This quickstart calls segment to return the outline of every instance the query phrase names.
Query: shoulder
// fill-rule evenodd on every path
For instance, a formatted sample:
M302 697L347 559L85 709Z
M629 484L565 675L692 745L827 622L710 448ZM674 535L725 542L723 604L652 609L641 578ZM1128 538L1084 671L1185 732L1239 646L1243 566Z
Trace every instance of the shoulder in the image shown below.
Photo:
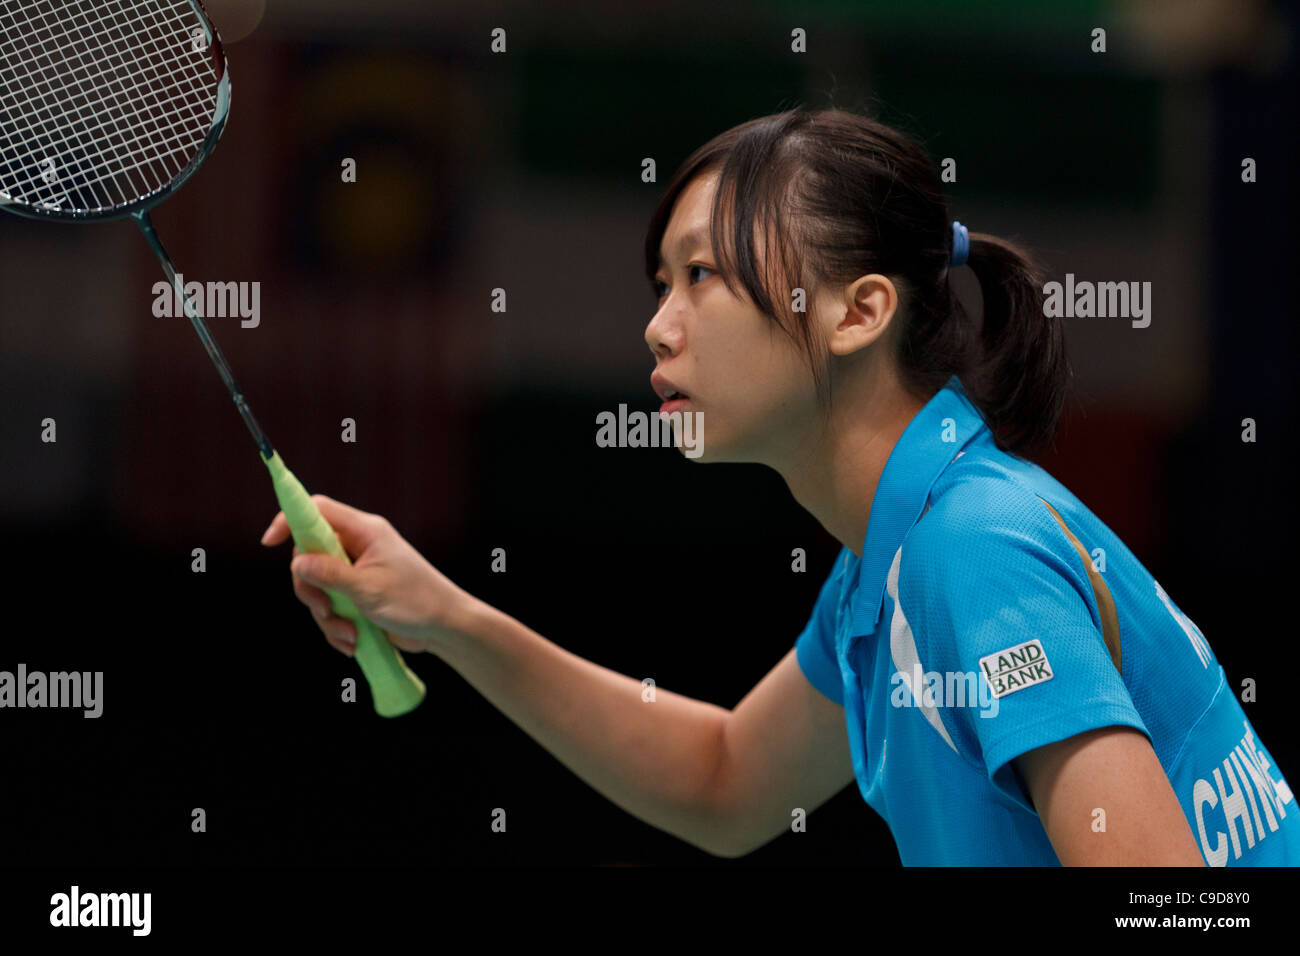
M1043 493L1045 474L1023 461L1008 456L963 456L951 463L932 488L924 513L903 540L903 561L922 559L931 562L969 562L1017 552L1040 552L1063 553L1068 544Z
M1087 571L1045 497L1053 480L1038 468L1008 456L966 456L955 461L935 483L925 512L905 537L890 574L887 590L910 618L934 634L959 634L977 630L1006 633L1052 626L1064 627L1085 626L1091 616ZM1002 639L991 633L984 636L993 643Z

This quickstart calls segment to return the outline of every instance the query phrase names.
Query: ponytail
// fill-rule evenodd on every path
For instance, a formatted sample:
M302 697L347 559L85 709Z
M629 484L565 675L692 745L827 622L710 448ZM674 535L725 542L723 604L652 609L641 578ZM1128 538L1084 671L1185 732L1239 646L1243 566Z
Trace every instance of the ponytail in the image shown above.
M1021 455L1043 448L1054 435L1063 410L1069 372L1066 357L1063 325L1060 317L1043 314L1042 290L1047 277L1030 253L1008 241L985 233L971 233L968 265L978 278L983 298L983 318L978 340L971 343L959 375L972 402L979 408L999 447ZM966 310L954 293L951 298L953 312L962 313ZM950 321L968 322L972 319L964 314L955 314Z

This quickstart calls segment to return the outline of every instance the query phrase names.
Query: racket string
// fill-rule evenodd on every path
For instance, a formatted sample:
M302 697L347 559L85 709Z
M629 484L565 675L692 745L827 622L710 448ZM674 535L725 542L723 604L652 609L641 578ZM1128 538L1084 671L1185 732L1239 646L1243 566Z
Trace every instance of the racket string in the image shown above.
M113 159L117 160L117 165L123 168L115 171L123 177L134 192L142 192L138 185L127 173L134 169L139 169L141 173L149 171L148 166L150 160L157 160L163 158L156 147L166 145L173 140L177 140L186 135L185 131L177 128L174 122L169 122L169 126L173 135L164 140L156 137L152 154L149 148L150 144L143 134L139 134L124 143L128 148L139 146L144 146L127 155L132 161L128 167L123 161L123 157L119 154L120 147L114 146ZM141 119L153 122L155 131L161 132L161 127L157 122L157 116L160 112L165 118L169 112L175 114L176 110L169 110L168 105L178 97L171 97L166 106L158 97L155 89L149 88L148 91L152 96L154 103L145 105L157 108L152 114L147 114L139 109L132 112L130 116L121 116L122 120ZM55 18L56 23L65 28L61 35L55 32L42 13L42 23L54 39L74 40L68 32L67 26L72 20ZM192 148L201 142L190 136L185 143L178 143L170 148L169 153L179 151L187 147ZM82 184L83 189L110 178L114 170L109 169L106 174ZM91 97L75 73L71 75L87 103L91 102ZM207 118L201 116L195 111L193 101L181 100L188 109L191 117L202 121ZM132 57L137 68L137 73L144 75L143 65L134 54L132 47L128 45L124 48L132 51ZM165 163L163 164L168 180L178 172L183 164L178 164L175 169L169 169ZM115 128L121 138L121 129L117 125L117 119L111 112L106 114L107 120L112 121ZM155 176L153 184L148 186L143 192L147 192L161 187L166 184L159 182ZM102 17L91 20L87 18L90 25L107 24ZM125 60L119 49L110 52L116 54L119 61L125 66ZM143 38L149 40L157 50L156 38L148 36ZM85 62L79 51L72 47L78 58L84 66ZM145 24L143 17L138 17L133 21L127 22ZM132 39L140 39L141 35L137 31L133 31ZM120 184L113 182L114 186L118 189L119 195L123 195ZM102 52L107 51L106 45L101 44L100 49L93 52ZM77 37L76 40L82 41L84 45L89 46L84 37ZM103 129L106 124L102 121L95 129ZM118 29L120 39L126 39L122 30ZM106 88L94 88L94 92L102 93ZM20 61L18 65L27 66L30 72L30 66L26 62ZM194 92L193 82L189 82L189 92ZM161 78L155 68L154 73L154 78ZM119 3L117 12L126 13L121 8ZM171 17L172 22L179 22L176 17ZM29 176L27 181L32 182L34 177ZM70 89L65 81L64 90ZM95 194L94 189L88 189L91 194ZM177 58L172 58L171 63L177 62ZM106 100L106 96L101 96L101 101ZM107 62L110 58L105 57L103 62ZM95 76L106 75L101 72ZM138 93L139 84L135 84ZM159 23L155 16L154 23ZM90 131L82 122L83 127ZM32 23L29 17L28 24ZM38 164L33 164L38 169Z
M88 212L135 202L167 187L199 152L212 125L220 79L204 46L195 46L196 31L207 31L186 0L156 0L153 4L116 0L63 4L57 13L47 0L0 0L0 190L25 202L59 208L68 200ZM47 180L53 158L55 175Z
M53 38L64 41L65 45L76 42L87 43L89 38L82 36L72 36L66 28L70 24L75 25L73 20L56 18L52 26L41 11L37 11L42 16L42 27L50 32ZM161 54L166 52L157 47L157 36L133 31L131 37L125 37L120 28L120 24L106 20L102 17L92 19L87 18L87 25L94 26L102 25L107 28L116 28L119 35L118 39L130 41L146 41L154 45L154 52ZM173 70L170 76L164 76L158 73L157 68L147 63L142 63L133 53L133 58L138 72L142 73L146 69L152 69L155 79L160 81L175 78L182 78L189 81L189 92L203 92L195 90L193 84L194 74L187 76ZM14 65L27 67L30 73L30 65L42 56L49 58L47 52L43 50L28 61L18 60ZM155 18L153 24L146 24L141 16L125 22L132 24L139 24L147 26L162 26L163 24ZM165 61L169 66L184 62L175 55ZM171 23L184 23L175 16L166 19ZM65 28L61 34L55 32L54 25L61 26ZM193 111L193 106L191 102L191 116L195 118L204 118ZM120 48L110 52L117 55L123 63ZM95 87L92 92L102 92L106 87ZM155 105L162 107L161 103L157 102L156 91L150 90L155 96ZM35 29L36 25L28 18L27 23ZM77 81L82 93L87 92ZM100 50L108 50L101 42ZM118 3L119 12L126 13ZM55 65L51 64L41 69L49 69ZM195 66L195 62L191 59L188 65ZM101 72L96 77L108 76ZM126 50L132 50L127 45ZM77 53L79 60L81 53ZM86 65L82 59L82 66ZM203 78L200 71L199 78Z

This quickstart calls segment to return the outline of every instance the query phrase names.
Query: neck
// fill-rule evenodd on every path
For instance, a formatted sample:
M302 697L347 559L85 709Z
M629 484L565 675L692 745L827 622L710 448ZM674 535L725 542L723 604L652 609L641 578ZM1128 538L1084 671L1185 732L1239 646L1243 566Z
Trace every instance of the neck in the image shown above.
M778 468L796 500L818 520L825 529L853 553L861 557L875 493L888 458L904 430L925 403L906 393L896 379L879 368L880 374L859 376L856 385L837 393L827 421L810 431L796 454Z

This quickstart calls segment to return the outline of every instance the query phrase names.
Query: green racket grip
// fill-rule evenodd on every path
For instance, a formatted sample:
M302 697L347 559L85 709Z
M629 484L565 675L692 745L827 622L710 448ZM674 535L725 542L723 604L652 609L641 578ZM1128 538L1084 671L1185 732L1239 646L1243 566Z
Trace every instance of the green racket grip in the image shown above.
M425 696L425 685L406 665L402 657L379 628L362 616L350 597L326 588L335 613L354 622L358 633L355 658L370 686L375 710L380 716L395 717L408 713L420 704ZM270 459L263 458L270 472L274 489L280 506L285 515L296 546L303 553L322 553L351 563L334 530L325 519L300 482L285 466L276 451Z

